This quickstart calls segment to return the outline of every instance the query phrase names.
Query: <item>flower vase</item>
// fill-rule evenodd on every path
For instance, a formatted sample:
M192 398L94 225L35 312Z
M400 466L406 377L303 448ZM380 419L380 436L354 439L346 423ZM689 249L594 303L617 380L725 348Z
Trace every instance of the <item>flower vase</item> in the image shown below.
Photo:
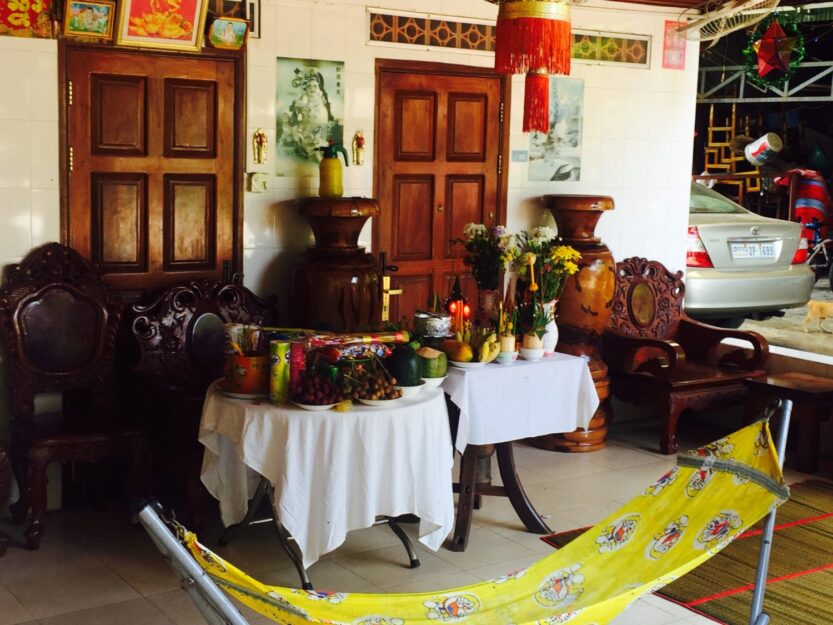
M550 355L554 353L559 337L557 325L555 321L555 312L557 304L557 299L543 304L544 311L550 319L546 327L546 331L541 340L545 355Z
M495 289L478 289L478 306L476 318L477 324L483 327L496 325L498 313L499 291Z

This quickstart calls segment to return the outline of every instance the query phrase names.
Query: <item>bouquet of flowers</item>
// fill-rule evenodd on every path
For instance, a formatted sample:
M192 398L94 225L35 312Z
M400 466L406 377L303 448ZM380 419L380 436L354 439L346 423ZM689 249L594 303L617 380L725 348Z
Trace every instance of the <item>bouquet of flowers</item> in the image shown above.
M519 248L517 258L514 263L519 280L525 283L526 291L532 295L532 299L538 300L543 303L557 300L563 291L567 278L578 271L578 261L581 257L580 253L570 246L558 244L558 240L552 228L544 226L521 232L518 237Z
M501 268L507 267L516 260L517 252L514 235L508 233L505 227L500 225L489 228L482 224L467 223L463 230L464 239L453 239L453 243L462 243L466 251L464 262L471 270L479 289L484 290L496 290L498 286Z

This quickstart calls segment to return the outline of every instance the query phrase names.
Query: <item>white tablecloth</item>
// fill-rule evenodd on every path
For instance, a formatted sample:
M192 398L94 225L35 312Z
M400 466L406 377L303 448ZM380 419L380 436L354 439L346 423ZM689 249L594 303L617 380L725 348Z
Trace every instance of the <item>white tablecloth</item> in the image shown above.
M461 411L455 446L462 453L468 444L482 445L522 439L552 433L570 432L578 428L586 428L600 402L586 361L578 357L557 353L536 362L518 360L512 365L488 364L480 368L462 369L449 365L449 374L442 386Z
M343 543L349 530L370 527L378 515L393 516L412 513L420 517L420 541L433 550L438 549L453 527L452 454L447 411L442 389L424 391L415 397L403 399L391 408L357 406L350 412L325 411L312 413L293 406L230 399L211 388L206 396L198 439L205 447L201 479L211 494L219 500L223 523L229 525L241 521L261 474L274 486L278 518L297 541L307 567Z

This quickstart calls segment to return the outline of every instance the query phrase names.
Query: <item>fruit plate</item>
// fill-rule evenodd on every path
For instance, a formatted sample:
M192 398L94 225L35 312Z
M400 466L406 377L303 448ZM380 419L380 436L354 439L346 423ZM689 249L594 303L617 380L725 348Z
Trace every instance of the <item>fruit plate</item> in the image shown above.
M443 381L447 378L447 375L442 377L432 378L422 378L425 384L424 389L427 390L436 388L442 385Z
M234 399L247 400L263 399L269 397L269 393L238 393L226 390L223 384L218 384L216 387L217 391L226 397Z
M363 404L369 406L392 406L402 398L380 400L376 400L360 398L359 397L358 401Z
M488 363L482 362L477 361L473 362L463 362L453 361L449 360L449 363L454 366L463 369L469 369L481 367Z
M295 401L291 401L291 403L305 410L312 411L323 411L328 410L338 405L337 403L320 405L303 404Z

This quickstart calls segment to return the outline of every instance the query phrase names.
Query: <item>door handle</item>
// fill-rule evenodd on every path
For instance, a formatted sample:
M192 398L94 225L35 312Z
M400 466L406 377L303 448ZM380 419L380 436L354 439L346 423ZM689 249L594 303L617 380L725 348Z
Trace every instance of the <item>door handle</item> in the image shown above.
M390 297L403 294L404 290L403 288L395 289L391 289L390 276L386 275L382 277L382 302L381 321L386 322L390 320Z
M438 204L437 211L440 213L444 212L444 205L440 204L439 206Z

